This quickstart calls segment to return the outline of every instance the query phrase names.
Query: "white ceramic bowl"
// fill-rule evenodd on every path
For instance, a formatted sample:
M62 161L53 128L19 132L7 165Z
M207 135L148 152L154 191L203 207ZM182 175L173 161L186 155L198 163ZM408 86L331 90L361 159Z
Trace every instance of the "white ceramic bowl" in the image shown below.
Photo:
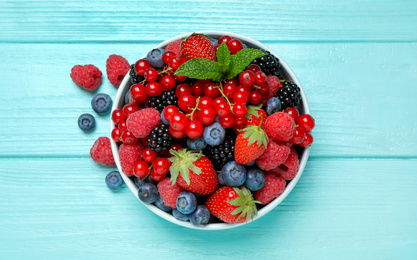
M297 78L290 68L280 56L268 47L257 41L241 35L229 32L217 31L202 31L199 32L214 38L218 38L224 35L228 35L238 39L244 43L250 48L254 48L267 50L272 54L279 58L281 65L281 73L285 79L295 82L300 87L302 99L298 107L300 111L300 114L310 114L308 103L305 94L301 85ZM293 180L289 182L284 192L277 198L270 203L259 210L257 215L252 221L256 220L263 216L272 210L285 199L292 190L298 181L306 165L309 155L309 148L305 148L301 154L298 172ZM146 207L157 215L175 224L189 228L195 229L212 230L228 229L244 225L251 222L251 221L242 224L210 223L205 226L199 227L195 226L189 222L180 221L173 217L172 214L165 212L161 210L152 204L142 203ZM138 190L133 181L122 172L119 157L118 145L111 138L111 146L117 167L128 187L138 199ZM124 104L124 100L125 94L131 86L129 72L125 77L120 86L113 104L112 111L118 108L122 108ZM153 48L164 48L171 42L190 35L191 33L180 35L163 42ZM111 131L115 128L115 124L111 121ZM141 58L146 58L146 54Z

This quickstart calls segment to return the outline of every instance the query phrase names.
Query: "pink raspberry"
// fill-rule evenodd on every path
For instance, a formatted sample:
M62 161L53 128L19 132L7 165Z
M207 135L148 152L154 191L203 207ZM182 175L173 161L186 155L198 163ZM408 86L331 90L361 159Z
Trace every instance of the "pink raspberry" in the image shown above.
M283 164L272 170L276 175L277 176L289 181L293 179L297 173L299 166L299 162L298 155L296 151L292 146L291 148L291 152L289 156L285 162Z
M290 147L283 145L279 145L274 142L271 140L269 140L267 148L264 154L259 157L256 161L256 162L260 169L262 169L268 171L273 169L277 167L281 164L284 163L290 154L291 150Z
M264 107L266 105L268 100L276 95L277 92L282 85L280 81L279 82L279 78L273 75L267 75L267 77L266 79L270 86L268 95L263 96L263 99L262 99Z
M266 172L265 175L265 183L264 187L257 191L255 191L254 195L255 199L259 201L263 204L267 204L276 198L284 192L286 186L286 182L284 179L280 177L276 177L274 173L272 172Z
M142 143L138 143L134 145L122 144L119 149L119 154L122 171L129 177L133 175L133 170L136 163L140 160L141 160L143 147Z
M143 138L149 135L153 128L161 124L161 120L159 111L153 108L146 108L135 112L131 114L127 120L127 128L135 137L139 138Z
M181 45L181 44L183 40L184 39L179 39L169 44L165 49L166 51L170 51L174 52L177 56L180 55Z
M90 155L94 162L98 163L99 164L110 166L114 166L116 165L114 159L111 148L110 139L107 137L99 137L95 142L91 149L90 150Z
M184 190L177 184L172 185L170 178L164 178L164 179L160 181L157 185L160 194L163 200L164 204L172 208L176 208L176 200L179 194Z
M106 67L107 77L111 83L112 84L117 87L119 87L123 79L130 69L130 67L129 62L123 57L118 55L112 54L114 55L110 55L106 62Z
M288 141L294 136L295 130L295 125L294 121L291 116L286 113L280 112L276 112L268 117L265 122L265 131L266 133L272 140L277 142L282 141Z
M96 66L92 65L76 65L71 69L71 73L70 76L74 83L77 85L89 90L93 90L99 86L102 81L101 76L102 78L102 73Z

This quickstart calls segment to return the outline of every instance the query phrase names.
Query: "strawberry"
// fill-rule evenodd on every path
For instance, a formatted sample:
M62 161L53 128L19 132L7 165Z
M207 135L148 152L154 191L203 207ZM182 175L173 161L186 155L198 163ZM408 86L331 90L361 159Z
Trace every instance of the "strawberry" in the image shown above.
M209 159L201 153L190 151L184 148L177 151L171 148L170 152L173 156L167 159L172 162L170 169L171 177L171 181L173 184L177 183L181 187L186 190L203 195L207 195L213 193L219 186L218 179L213 165Z
M239 130L240 132L236 138L235 147L235 160L237 163L245 165L255 160L261 156L266 150L268 142L268 137L264 130L263 130L261 126L263 121L263 117L261 114L261 121L256 125L247 125L243 130Z
M181 45L181 51L182 55L186 57L187 59L198 58L204 58L209 59L213 61L215 61L215 53L213 44L207 36L200 34L192 34L192 35L184 39Z
M227 223L242 223L252 219L257 213L257 209L255 203L261 203L254 200L251 193L248 189L243 186L240 188L236 187L224 186L220 188L208 198L205 204L210 211L211 215L212 215Z
M263 121L262 125L261 126L263 130L265 127L265 122L267 117L267 113L262 109L261 110L262 104L261 104L257 106L249 105L248 108L246 115L247 121L246 125L260 125L260 122Z

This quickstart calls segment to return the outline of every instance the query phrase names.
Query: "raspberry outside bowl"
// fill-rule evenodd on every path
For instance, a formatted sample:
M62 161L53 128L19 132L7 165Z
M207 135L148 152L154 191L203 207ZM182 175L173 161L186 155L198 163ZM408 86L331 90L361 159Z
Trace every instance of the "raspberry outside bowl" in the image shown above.
M284 192L270 203L258 210L258 214L254 219L242 224L214 223L210 223L204 226L196 226L189 222L185 222L174 218L172 214L163 211L152 204L142 203L146 207L157 215L175 224L193 229L214 230L228 229L244 225L260 218L272 210L285 199L295 186L302 174L308 159L310 147L303 148L303 149L299 157L299 168L295 177L287 185ZM310 114L310 111L306 97L300 82L290 68L281 57L268 47L257 41L241 35L229 32L219 31L202 31L196 33L201 33L214 38L218 38L224 35L228 35L239 40L244 43L250 48L263 49L268 51L279 59L281 64L280 72L286 80L292 81L300 87L301 100L298 106L300 114ZM127 186L139 201L138 194L138 190L133 180L125 175L121 169L121 165L119 157L119 146L114 140L110 139L113 155L118 169ZM131 86L129 73L126 74L120 86L113 104L112 111L113 111L124 106L125 95ZM181 35L177 36L163 42L153 48L164 48L170 43L179 39L189 36L191 33ZM110 131L114 130L115 126L113 121L111 121ZM146 52L145 54L142 58L146 58Z

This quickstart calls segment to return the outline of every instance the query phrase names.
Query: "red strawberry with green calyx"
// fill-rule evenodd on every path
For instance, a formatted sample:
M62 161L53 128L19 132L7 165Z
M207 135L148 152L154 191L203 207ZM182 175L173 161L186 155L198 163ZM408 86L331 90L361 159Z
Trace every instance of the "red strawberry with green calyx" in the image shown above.
M246 222L253 219L257 214L256 203L261 203L254 200L251 193L248 189L243 186L241 188L237 187L224 186L220 188L208 198L205 204L210 211L212 215L227 223L241 223Z
M186 38L185 38L181 44L181 51L182 55L186 57L187 59L198 58L203 58L208 59L214 61L216 56L213 44L207 36L202 34L197 34L193 33L193 34Z
M237 163L245 165L255 160L261 156L265 151L267 147L268 141L268 137L264 130L263 130L261 126L263 121L263 117L261 114L261 120L258 125L247 125L243 130L239 130L240 132L236 138L235 147L235 160Z
M186 190L203 195L207 195L213 193L218 188L219 182L213 165L209 159L200 152L188 151L184 148L179 150L178 152L173 149L169 150L173 156L167 159L173 163L170 168L171 180L173 184L177 183L181 187Z
M263 130L265 127L265 122L267 117L267 113L261 108L262 106L262 104L257 105L259 106L249 105L248 108L247 112L245 116L247 118L247 122L246 125L260 125L261 119L263 122L261 126Z

